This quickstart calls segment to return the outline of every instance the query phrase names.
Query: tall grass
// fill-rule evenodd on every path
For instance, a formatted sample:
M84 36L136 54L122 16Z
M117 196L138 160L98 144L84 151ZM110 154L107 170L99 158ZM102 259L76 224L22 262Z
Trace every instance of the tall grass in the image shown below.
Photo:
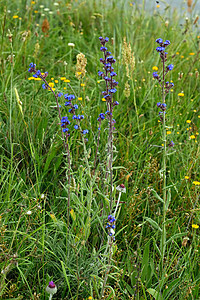
M1 172L0 197L1 264L0 295L1 299L47 299L45 288L52 279L58 287L54 299L100 299L102 286L109 266L109 271L103 299L198 299L200 278L199 267L199 187L200 183L199 164L199 126L200 122L199 99L199 28L195 8L189 12L185 12L181 20L175 10L171 15L168 9L162 16L157 7L152 15L143 9L126 1L59 1L57 5L48 1L23 1L0 2L1 24L0 57L1 62L0 109ZM106 109L101 94L104 84L96 73L101 69L99 36L110 37L109 49L116 59L115 70L119 84L116 100L121 104L115 108L114 114L116 131L113 140L113 204L117 204L118 194L116 188L120 183L125 185L126 193L121 196L119 208L116 214L116 242L112 249L112 259L108 260L106 223L109 210L109 193L105 187L107 152L107 123L102 121L95 174L93 170L98 138L98 115ZM159 59L155 50L155 40L159 37L172 41L167 55L175 70L167 76L169 81L173 79L174 89L167 97L168 108L167 119L167 136L175 142L174 153L166 156L167 174L167 185L171 192L171 202L166 212L165 225L167 233L163 260L165 275L160 273L160 229L157 225L163 222L163 206L159 198L163 193L161 125L158 121L156 103L160 101L160 87L152 77L153 67L158 66ZM86 145L77 131L72 134L69 141L72 163L70 188L67 184L68 167L62 139L55 100L51 92L42 89L41 81L29 80L28 66L33 61L41 71L49 71L48 80L54 83L56 90L82 97L78 102L85 116L84 122L89 130L88 141ZM131 45L135 58L135 68L129 79L130 95L126 98L125 87L127 81L126 66L123 61L124 36ZM80 82L75 76L76 55L81 52L87 57L86 75ZM67 208L68 188L70 189L70 227L67 223ZM65 115L66 109L62 100L61 114ZM44 29L45 16L50 24ZM71 82L64 82L60 77L65 77ZM71 48L67 43L75 43Z

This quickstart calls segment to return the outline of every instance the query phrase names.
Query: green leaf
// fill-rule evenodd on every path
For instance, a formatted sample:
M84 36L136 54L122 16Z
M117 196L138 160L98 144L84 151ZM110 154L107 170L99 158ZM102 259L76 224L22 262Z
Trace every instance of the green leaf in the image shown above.
M145 217L143 218L152 225L152 227L160 231L161 233L162 231L162 230L156 221L152 220L151 218Z
M151 288L147 289L147 292L150 292L148 293L154 297L154 299L158 300L157 299L161 300L162 299L158 298L159 294L155 289Z
M152 192L155 197L163 203L164 203L164 201L158 194L154 189L151 189Z
M165 204L165 210L167 211L170 203L171 201L171 190L169 187L167 195L167 200Z

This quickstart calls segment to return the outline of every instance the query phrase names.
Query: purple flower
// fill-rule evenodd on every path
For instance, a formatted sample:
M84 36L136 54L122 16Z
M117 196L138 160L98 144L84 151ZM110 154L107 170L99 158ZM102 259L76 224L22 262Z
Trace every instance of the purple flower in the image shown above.
M59 97L60 97L64 94L60 92L56 95Z
M157 40L156 38L156 42L161 45L163 43L163 39L162 38L158 38Z
M161 52L165 50L165 48L163 47L157 47L156 50L157 52Z
M175 145L176 144L172 141L167 145L170 147L174 147Z
M164 43L165 46L168 46L170 43L169 39L168 41L167 39Z
M174 67L174 66L175 65L171 64L167 66L167 70L171 71Z
M105 52L107 49L108 48L104 46L100 48L100 52L101 51Z
M99 71L98 70L98 75L101 76L105 75L104 74L103 72Z
M82 132L84 135L88 133L89 132L86 128L85 130L82 131L84 132Z
M111 77L116 76L118 75L114 72L111 72L110 75Z
M74 128L77 129L80 127L77 125L75 125Z
M158 72L153 72L152 74L154 78L158 79L159 77L160 76L156 73Z

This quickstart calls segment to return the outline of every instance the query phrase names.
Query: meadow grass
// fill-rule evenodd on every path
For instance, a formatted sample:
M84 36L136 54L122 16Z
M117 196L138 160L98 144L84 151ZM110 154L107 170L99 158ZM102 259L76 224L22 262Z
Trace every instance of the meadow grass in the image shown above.
M162 16L155 4L155 13L149 14L141 7L128 1L44 1L0 1L1 25L0 58L1 63L0 120L1 159L0 212L1 250L0 299L49 299L45 290L49 281L54 281L58 290L52 299L178 299L199 299L200 274L199 269L199 189L200 181L199 164L200 160L199 135L200 114L199 103L199 24L196 20L195 8L180 18L176 11L170 12L170 7ZM107 159L107 143L108 126L106 121L102 122L95 170L93 170L98 140L98 115L107 110L101 93L105 88L105 83L97 74L102 67L99 61L101 57L99 36L110 37L108 47L116 59L115 70L119 84L115 98L120 104L114 109L115 129L113 140L113 202L117 202L118 192L116 188L120 183L125 185L127 193L122 193L119 209L116 214L116 240L112 247L112 257L109 257L106 226L107 218L110 213L109 203L110 185L105 179ZM168 81L173 80L174 88L167 96L167 142L173 140L175 146L166 153L167 192L171 191L171 199L166 213L165 224L166 232L165 253L161 267L160 243L163 223L163 184L162 161L163 152L162 125L159 119L156 103L161 101L161 89L152 76L153 68L161 72L162 67L157 53L155 39L160 38L171 40L167 50L169 62L174 64L174 68L167 76ZM71 134L69 141L71 160L71 180L69 185L67 178L69 167L63 145L55 99L52 92L42 89L42 81L29 79L33 75L27 72L31 61L43 72L48 71L48 82L54 83L55 91L77 95L76 101L84 114L84 125L89 131L87 144L83 140L79 132L75 131ZM86 74L81 80L76 77L76 55L82 52L87 59ZM131 55L135 61L134 69L127 75L127 68L131 63L124 59L124 37L131 46ZM60 102L62 116L67 115L63 98ZM104 298L101 297L102 285L107 275ZM70 219L68 223L68 193L70 189Z

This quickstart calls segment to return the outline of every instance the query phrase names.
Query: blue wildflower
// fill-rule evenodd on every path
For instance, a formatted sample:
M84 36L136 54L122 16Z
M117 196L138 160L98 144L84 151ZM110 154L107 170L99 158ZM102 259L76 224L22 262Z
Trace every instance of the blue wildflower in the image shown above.
M80 127L77 125L75 125L74 128L77 129Z
M158 79L159 77L160 76L156 73L158 72L153 72L152 74L154 78Z
M82 132L84 135L88 133L89 132L86 128L85 130L82 131L84 132Z
M167 70L171 71L174 67L174 66L175 65L171 64L167 66Z
M156 50L157 52L161 52L165 50L165 48L163 47L157 47Z
M60 92L56 95L59 97L60 97L64 94Z

